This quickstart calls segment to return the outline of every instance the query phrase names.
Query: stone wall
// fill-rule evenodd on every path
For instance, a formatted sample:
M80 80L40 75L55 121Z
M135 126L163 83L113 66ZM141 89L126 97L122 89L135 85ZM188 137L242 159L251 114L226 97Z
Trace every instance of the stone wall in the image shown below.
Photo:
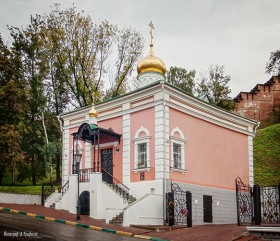
M228 190L226 189L209 187L197 185L181 183L176 182L182 190L186 191L190 191L192 194L192 220L194 225L208 224L204 222L204 215L203 196L207 195L212 197L212 208L213 224L230 224L237 223L236 194L236 190ZM171 184L169 181L167 184L167 191L171 190Z
M6 203L23 204L32 204L41 205L41 195L20 194L7 193L0 193L0 203Z
M234 98L235 106L234 112L242 116L261 122L265 121L269 119L272 113L273 109L278 107L280 103L280 78L274 75L270 80L263 84L258 84L249 92L241 92Z

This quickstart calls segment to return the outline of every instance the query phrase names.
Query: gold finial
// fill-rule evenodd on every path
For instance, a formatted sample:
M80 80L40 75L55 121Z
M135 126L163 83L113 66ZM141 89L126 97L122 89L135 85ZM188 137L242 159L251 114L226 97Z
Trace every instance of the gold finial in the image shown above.
M89 114L90 117L97 117L98 115L98 113L95 109L94 103L95 99L95 92L93 92L91 96L92 102L92 107L88 114Z
M151 38L151 40L150 47L154 46L153 45L153 34L154 26L152 20L149 24L149 25L151 28L150 32Z

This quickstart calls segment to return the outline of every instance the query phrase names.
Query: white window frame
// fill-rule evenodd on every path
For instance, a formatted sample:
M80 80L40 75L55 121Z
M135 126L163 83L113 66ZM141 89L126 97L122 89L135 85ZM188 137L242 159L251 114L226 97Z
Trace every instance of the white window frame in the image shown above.
M137 172L150 171L151 167L150 166L150 141L151 137L149 132L146 128L142 127L136 132L134 139L134 172L137 173ZM139 168L138 163L138 145L145 143L146 143L147 150L147 154L146 167L142 168ZM145 134L145 136L140 137L140 134L144 132Z
M171 164L170 168L172 172L173 171L184 173L182 174L186 173L186 169L185 150L185 145L186 141L183 132L178 128L180 127L177 127L172 130L170 139L171 139L170 146L171 144ZM181 147L181 167L180 169L175 167L174 166L174 144L180 145ZM179 135L179 137L175 136L176 133L180 134Z

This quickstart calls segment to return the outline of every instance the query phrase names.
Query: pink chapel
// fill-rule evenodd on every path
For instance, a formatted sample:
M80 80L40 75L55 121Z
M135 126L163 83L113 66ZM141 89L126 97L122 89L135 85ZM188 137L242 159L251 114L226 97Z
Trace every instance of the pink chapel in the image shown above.
M55 209L62 209L99 219L104 219L108 222L126 226L133 225L186 225L210 223L221 224L237 222L235 179L239 177L246 183L253 185L253 140L258 122L246 118L214 106L203 100L189 95L167 82L165 76L166 68L164 62L154 54L153 42L151 41L149 54L138 62L137 68L139 85L136 90L105 102L64 113L59 116L63 133L63 148L62 181L63 187L60 193L54 193L46 200L45 205L49 206L55 204Z

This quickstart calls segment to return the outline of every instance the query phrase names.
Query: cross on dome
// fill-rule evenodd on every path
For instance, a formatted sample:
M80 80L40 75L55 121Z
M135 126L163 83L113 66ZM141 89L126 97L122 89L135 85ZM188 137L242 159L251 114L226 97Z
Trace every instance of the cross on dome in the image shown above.
M151 41L150 45L152 48L153 44L153 30L155 29L152 21L149 23L149 25L151 28L150 33L151 37Z
M151 39L150 46L150 50L148 55L138 62L137 69L138 74L147 73L147 72L154 73L158 73L164 75L165 75L166 71L166 67L164 62L159 58L155 56L153 48L153 38L154 38L153 34L153 30L155 29L153 22L151 21L148 25L150 28L150 33Z

